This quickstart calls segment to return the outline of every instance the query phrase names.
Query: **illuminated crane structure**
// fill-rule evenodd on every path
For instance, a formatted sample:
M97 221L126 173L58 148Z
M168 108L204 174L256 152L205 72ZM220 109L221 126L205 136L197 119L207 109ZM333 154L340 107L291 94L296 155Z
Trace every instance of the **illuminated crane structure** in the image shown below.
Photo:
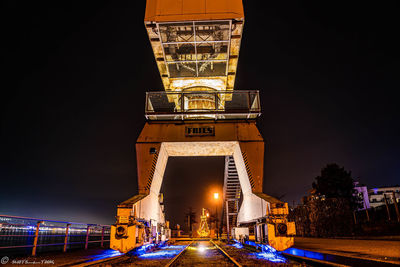
M210 234L210 232L207 221L209 213L205 213L205 209L203 207L202 212L201 219L199 228L197 232L200 237L208 237Z
M283 250L293 245L294 223L287 221L288 208L287 204L263 193L264 141L256 126L256 118L261 114L261 110L258 91L234 90L234 85L244 22L243 6L241 0L147 0L145 19L145 25L165 91L146 93L145 114L147 121L136 143L139 194L118 205L116 224L112 226L111 237L111 248L124 252L129 251L140 245L168 238L168 230L165 223L164 208L159 195L167 161L169 156L226 156L226 165L224 191L224 208L229 236L231 227L249 227L254 230L254 234L257 241L269 244L278 250Z

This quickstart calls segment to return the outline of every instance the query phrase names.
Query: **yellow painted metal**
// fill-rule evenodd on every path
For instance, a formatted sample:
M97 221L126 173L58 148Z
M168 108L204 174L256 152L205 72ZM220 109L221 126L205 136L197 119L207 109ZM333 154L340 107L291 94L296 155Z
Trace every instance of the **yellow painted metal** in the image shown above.
M295 222L287 222L287 216L289 212L288 204L280 201L278 202L270 203L270 207L267 211L268 239L268 244L280 252L294 245L295 227ZM278 231L278 227L279 223L285 225L287 230L285 234L280 234Z
M244 15L242 1L240 0L147 0L146 6L145 21L152 21L161 22L197 20L214 20L237 19L243 19Z
M291 236L295 236L296 234L295 222L287 222L287 234Z
M131 212L133 212L132 207L134 203L130 204L131 205L126 204L118 206L117 213L117 223L111 226L110 239L110 248L117 250L123 253L125 253L135 248L137 245L136 243L137 239L139 223L135 219ZM140 199L142 198L134 197L134 199ZM123 231L118 231L118 229L123 229ZM128 199L132 202L132 199Z
M162 142L205 142L238 141L241 148L247 156L248 162L246 167L249 177L252 176L252 192L261 194L263 186L264 141L254 121L250 122L230 122L226 121L217 123L214 121L198 123L198 122L166 123L146 122L146 123L136 143L139 193L148 195L152 178L153 162L155 154L149 154L150 148L155 148L158 152ZM215 135L205 136L186 136L186 127L203 128L211 125L215 128ZM225 155L222 150L220 155Z
M268 241L269 245L276 249L278 251L283 251L293 246L294 244L294 236L277 236L275 235L276 231L275 230L276 228L274 224L268 224Z
M145 196L146 198L146 194L139 194L132 197L125 201L124 201L118 205L118 208L125 208L129 209L130 213L132 210L132 205L143 199ZM134 215L135 218L136 216L136 214L132 214ZM117 213L118 215L118 210Z
M177 142L226 141L261 142L263 146L264 144L263 138L258 130L255 121L204 121L206 120L200 122L196 121L172 122L146 122L137 140L138 145L144 144L149 145L145 148L149 148L163 142ZM208 126L213 126L215 129L215 134L211 136L186 136L185 127L201 128ZM150 154L148 150L143 149L139 152Z
M130 251L135 248L139 244L136 244L136 238L140 229L138 229L137 225L123 225L125 226L117 225L113 225L111 226L110 239L110 248L117 250L123 253L126 253ZM126 236L119 238L118 239L116 234L117 232L117 228L119 227L124 227L126 232Z
M154 173L154 165L158 155L157 153L160 149L161 143L151 142L142 143L136 142L137 167L138 177L138 182L139 194L148 194L149 192ZM153 148L155 152L154 154L150 152Z
M119 208L117 209L117 213L118 223L121 224L128 224L130 220L132 209L130 208Z
M147 0L145 17L144 20L157 65L165 90L169 92L186 90L189 88L208 88L212 90L225 91L233 90L234 86L239 53L244 22L244 14L242 0ZM171 54L165 52L171 48L174 52L181 48L185 48L184 56L185 60L191 60L192 64L190 67L186 62L176 67L190 69L194 68L198 69L198 60L209 60L214 63L205 63L213 69L218 62L214 60L226 61L227 64L226 71L217 75L201 75L197 72L194 78L189 75L182 75L176 77L170 73L168 64L180 64L178 63L171 63L172 60L183 60L171 58ZM160 25L167 27L175 27L182 32L189 32L186 37L190 44L181 40L177 43L169 44L165 47L163 45L166 41L161 34ZM228 23L229 37L220 41L218 33L210 34L211 38L204 38L205 42L196 34L196 30L205 32L211 27L211 23ZM216 41L220 43L215 43L208 48L216 52L215 44L223 44L227 43L226 52L216 53L212 58L208 53L204 54L203 50L207 48L207 42ZM170 94L169 101L179 105L179 99ZM189 52L187 49L190 45L197 47ZM222 104L226 100L230 100L228 95L226 95L227 99L223 99ZM194 44L196 40L197 35L197 44ZM172 34L176 34L176 29Z
M242 0L147 0L145 17L144 21L156 62L166 92L193 92L185 99L178 94L167 95L168 101L174 104L177 109L183 105L192 110L224 110L226 101L231 101L235 80L244 22L244 16ZM189 147L193 145L199 146L197 150L207 154L202 146L202 142L213 142L213 154L226 156L226 146L218 145L224 142L235 142L239 144L252 192L269 203L266 213L268 220L268 240L271 246L281 251L293 245L294 224L287 221L288 205L262 193L263 181L264 142L254 120L242 121L164 122L146 122L136 144L136 148L139 194L125 201L118 206L117 217L117 224L111 227L111 248L126 252L144 243L146 233L143 225L136 222L135 204L149 194L157 162L166 162L165 155L159 155L162 143L177 142ZM286 223L289 235L276 234L278 223ZM211 96L205 92L230 91L222 97ZM187 129L207 129L207 134L195 134Z

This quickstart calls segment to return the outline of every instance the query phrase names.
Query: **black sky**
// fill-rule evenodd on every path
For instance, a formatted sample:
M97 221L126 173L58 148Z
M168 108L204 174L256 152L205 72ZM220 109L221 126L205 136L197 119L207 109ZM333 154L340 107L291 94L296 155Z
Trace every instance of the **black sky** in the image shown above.
M137 189L134 143L144 123L144 95L146 91L163 89L143 23L145 0L122 3L97 1L92 3L71 2L3 1L1 10L2 24L2 63L1 118L0 213L56 219L100 223L113 223L116 204L135 194ZM259 7L260 1L244 0L246 18L235 88L260 90L263 113L258 125L266 141L264 192L283 197L287 202L298 201L305 194L322 167L328 163L335 162L352 171L355 178L371 187L396 184L400 184L399 67L398 15L399 7L398 1L371 2L367 1L325 2L286 2L272 1L264 7ZM167 171L171 177L183 175L191 168L203 169L210 166L204 176L221 180L221 159L199 159L199 167L190 159L172 160ZM179 195L179 187L170 186L170 197L191 198L191 190L186 190L186 196ZM168 209L183 210L188 203L183 201ZM202 179L193 179L194 184L202 185Z

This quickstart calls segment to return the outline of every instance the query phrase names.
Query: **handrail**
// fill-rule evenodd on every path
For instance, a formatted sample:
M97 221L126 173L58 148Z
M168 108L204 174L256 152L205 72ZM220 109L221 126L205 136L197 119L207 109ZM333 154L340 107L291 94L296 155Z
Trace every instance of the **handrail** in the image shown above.
M111 225L97 224L92 224L40 219L36 218L7 215L0 215L0 229L4 234L0 234L0 249L9 249L32 248L32 255L35 256L37 247L59 246L63 246L63 252L67 250L68 245L84 244L84 248L87 249L89 243L101 243L102 248L105 242L109 242L110 229ZM61 225L45 225L47 223L63 224ZM18 220L28 221L30 222L18 222ZM78 241L81 237L85 241ZM47 240L52 237L51 243ZM81 232L83 234L77 234L77 232ZM20 232L20 235L14 234Z
M261 115L261 107L260 103L259 92L250 90L228 91L220 91L209 89L211 90L181 91L154 91L146 93L145 114L146 118L150 120L169 120L214 119L222 120L231 119L254 119Z
M61 221L51 220L41 219L29 217L18 216L10 215L6 215L0 214L0 218L3 217L11 218L16 219L32 220L43 221L58 223L78 224L84 225L88 225L87 223L81 223L73 222ZM108 226L110 225L95 224L91 224L89 225L103 226Z

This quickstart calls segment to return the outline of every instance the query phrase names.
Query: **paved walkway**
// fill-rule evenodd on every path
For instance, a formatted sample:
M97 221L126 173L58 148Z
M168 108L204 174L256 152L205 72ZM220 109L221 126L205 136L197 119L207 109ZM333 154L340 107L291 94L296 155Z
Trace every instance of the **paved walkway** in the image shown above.
M400 264L400 241L386 240L370 240L348 239L336 239L314 238L308 238L296 237L294 247L301 249L310 250L323 253L367 259L375 260Z
M114 255L114 254L118 255L118 253L113 250L109 249L90 249L86 250L82 250L68 251L66 253L58 252L38 253L38 256L35 257L27 255L28 256L7 256L8 260L4 264L0 264L0 266L25 266L29 265L37 267L42 266L50 267L57 266L69 265L73 265L79 262L92 259L99 259L103 257L109 257ZM0 256L0 260L3 256Z

